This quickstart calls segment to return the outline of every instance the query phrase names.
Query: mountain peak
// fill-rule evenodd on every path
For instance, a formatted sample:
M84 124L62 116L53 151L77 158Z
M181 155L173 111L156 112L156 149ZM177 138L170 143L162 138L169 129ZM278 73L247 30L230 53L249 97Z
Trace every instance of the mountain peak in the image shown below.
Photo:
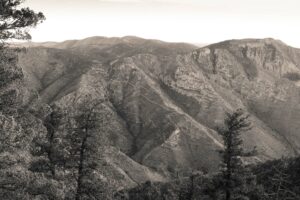
M217 43L209 45L207 46L212 47L214 47L219 48L217 47L222 47L237 46L235 47L241 46L245 46L245 45L254 47L257 46L257 47L260 46L271 45L275 47L281 47L285 46L286 47L290 47L280 40L279 40L272 38L254 39L247 38L245 39L239 39L227 40Z

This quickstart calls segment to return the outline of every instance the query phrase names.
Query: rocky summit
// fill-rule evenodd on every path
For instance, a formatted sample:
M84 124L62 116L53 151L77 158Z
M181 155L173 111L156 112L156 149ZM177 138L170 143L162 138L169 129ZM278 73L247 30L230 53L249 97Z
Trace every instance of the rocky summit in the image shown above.
M26 50L19 54L18 62L24 72L26 93L23 98L23 103L27 110L31 110L43 117L51 105L57 106L69 116L79 111L82 104L90 105L94 102L103 102L100 111L101 117L95 122L102 128L93 132L93 138L101 150L89 152L96 158L102 158L104 164L96 169L95 175L104 180L112 180L118 188L133 187L148 180L165 182L179 175L187 175L195 171L212 172L218 169L220 158L218 151L223 148L222 140L216 130L221 127L226 113L241 108L249 114L252 127L243 137L245 149L256 147L258 154L254 159L245 159L245 162L260 162L284 156L293 156L300 153L300 49L292 48L279 41L272 39L256 39L232 40L210 45L200 48L190 44L180 43L168 43L156 40L147 40L130 36L121 38L95 37L58 43L28 43ZM66 134L62 126L57 133L57 139ZM67 171L60 170L66 175Z

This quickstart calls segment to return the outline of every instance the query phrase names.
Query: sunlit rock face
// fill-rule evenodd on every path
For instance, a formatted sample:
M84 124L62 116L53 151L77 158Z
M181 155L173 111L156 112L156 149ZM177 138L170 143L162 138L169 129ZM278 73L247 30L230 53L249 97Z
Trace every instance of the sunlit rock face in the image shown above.
M106 175L111 179L122 180L122 184L130 186L147 180L166 181L180 173L187 174L196 170L212 172L218 168L219 160L218 150L223 147L221 139L216 132L217 127L221 126L226 113L241 107L249 113L253 129L243 135L245 148L250 149L256 145L259 153L255 160L260 161L298 153L300 149L300 122L299 84L300 78L300 51L273 39L255 40L231 40L197 49L194 45L182 44L173 44L131 37L119 38L94 38L80 41L72 41L29 48L27 52L20 55L19 62L23 69L28 87L32 93L32 100L28 102L28 106L36 106L42 103L50 104L55 103L70 113L77 109L81 102L98 101L107 98L102 116L110 122L103 129L107 146L104 157L109 165L112 172Z

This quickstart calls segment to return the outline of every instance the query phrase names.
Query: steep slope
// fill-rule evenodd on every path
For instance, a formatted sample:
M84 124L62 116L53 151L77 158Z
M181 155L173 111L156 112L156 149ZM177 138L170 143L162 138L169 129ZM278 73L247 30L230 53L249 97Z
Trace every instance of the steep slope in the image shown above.
M19 63L23 68L26 80L26 85L31 91L32 97L28 102L28 107L35 110L44 109L44 103L49 104L55 103L64 109L68 113L79 108L81 101L88 101L94 99L98 100L104 97L108 88L108 69L106 64L111 60L126 54L135 54L126 48L115 51L115 45L102 49L100 44L98 48L92 50L96 55L89 51L90 46L84 46L87 42L83 42L83 46L78 45L78 49L59 49L43 47L33 47L24 52L19 55ZM108 103L107 106L109 116L111 113L110 126L104 129L106 136L109 140L108 144L114 147L106 153L108 157L104 156L110 167L106 174L113 181L123 183L117 187L126 186L135 186L138 182L143 182L149 179L159 181L166 181L168 178L159 174L153 170L136 162L126 155L132 155L135 144L134 139L128 130L128 123L120 116L118 111L113 106ZM149 41L143 40L147 45L139 47L134 47L134 51L138 51L142 47L144 52L156 50L159 51L169 50L164 55L174 55L178 52L182 51L187 52L195 48L191 45L182 44L182 49L180 44L171 44L155 41ZM82 56L81 51L88 51ZM180 47L179 49L173 48L174 45ZM110 52L106 58L106 52ZM96 57L94 60L89 56ZM104 40L99 43L105 43Z
M68 51L55 49L43 48L30 48L25 52L19 55L19 62L23 69L27 82L27 87L33 91L37 91L40 97L42 102L49 103L56 99L57 97L64 96L68 91L72 91L77 82L83 74L89 70L93 63L82 56L73 53ZM63 93L60 95L61 91Z
M60 43L26 43L21 46L29 47L27 50L19 55L19 62L22 66L28 81L27 87L38 92L43 102L49 103L57 98L64 96L68 92L73 91L81 75L87 72L92 66L97 65L101 68L102 65L118 58L129 56L139 53L154 53L161 56L171 55L175 55L178 53L186 53L196 48L195 46L183 43L167 43L156 40L146 40L138 37L126 36L128 37L118 38L94 37L78 40L67 41Z
M277 133L280 137L284 137L291 148L294 148L298 153L299 149L299 136L298 131L299 125L298 120L300 116L297 114L299 110L299 91L297 78L290 78L299 76L299 50L289 47L278 41L270 39L264 40L231 41L209 46L209 47L196 52L195 55L198 65L203 69L208 70L206 74L212 78L218 88L221 86L221 90L225 91L226 89L235 92L237 97L247 108L251 112ZM202 63L202 61L209 58L213 58L207 63ZM205 51L209 53L205 54L200 54ZM211 66L210 70L207 66Z
M255 159L260 160L276 158L286 155L296 155L300 149L299 119L300 51L273 39L255 40L237 40L227 41L198 49L189 44L173 44L133 37L113 38L94 37L79 41L69 41L48 46L30 48L27 53L20 55L19 61L26 75L28 88L38 92L40 102L59 104L65 111L77 110L81 102L99 101L104 98L110 99L104 104L106 109L103 117L111 123L102 129L108 139L106 157L111 170L110 178L123 180L122 185L132 186L147 179L165 181L177 174L187 174L193 170L212 171L217 170L219 158L217 151L223 146L216 130L222 123L225 113L241 107L250 113L253 129L244 135L245 148L252 149L255 145L260 153ZM31 106L37 105L29 102Z

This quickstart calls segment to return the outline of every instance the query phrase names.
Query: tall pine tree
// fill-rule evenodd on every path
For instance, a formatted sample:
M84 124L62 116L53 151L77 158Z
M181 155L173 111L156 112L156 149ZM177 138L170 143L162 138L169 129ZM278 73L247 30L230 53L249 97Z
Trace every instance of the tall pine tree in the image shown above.
M249 121L249 115L245 115L241 108L232 113L228 113L226 118L224 121L224 127L219 129L219 134L222 136L224 145L224 150L221 151L222 160L221 167L221 188L224 192L225 199L228 200L238 199L241 200L254 200L260 198L261 190L259 186L257 186L255 176L251 172L249 167L243 163L242 159L246 157L255 156L255 149L249 152L245 152L243 148L243 141L241 137L241 134L247 131L251 130L251 124Z

